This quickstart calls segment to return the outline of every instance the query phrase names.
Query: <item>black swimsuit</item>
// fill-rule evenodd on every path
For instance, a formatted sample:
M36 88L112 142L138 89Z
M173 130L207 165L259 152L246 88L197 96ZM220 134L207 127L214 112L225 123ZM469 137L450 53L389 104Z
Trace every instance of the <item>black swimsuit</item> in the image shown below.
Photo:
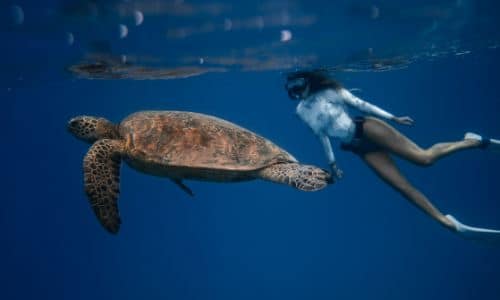
M359 155L362 155L369 152L379 151L380 147L376 145L365 137L363 130L363 125L365 121L365 117L359 116L354 119L355 131L353 139L348 143L341 143L341 149L345 151L349 151Z

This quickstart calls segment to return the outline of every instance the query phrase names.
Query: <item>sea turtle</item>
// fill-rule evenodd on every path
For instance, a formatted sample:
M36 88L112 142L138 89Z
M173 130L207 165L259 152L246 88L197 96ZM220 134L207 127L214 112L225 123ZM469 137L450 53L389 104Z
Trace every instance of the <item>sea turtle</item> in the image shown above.
M193 195L191 191L181 180L186 179L223 182L232 182L250 180L258 178L289 185L304 191L315 191L324 188L330 181L330 173L314 166L299 164L294 157L268 140L248 130L216 117L193 112L171 111L143 111L129 115L118 126L103 118L88 116L81 116L71 119L68 124L68 130L79 139L92 144L83 161L85 191L96 215L103 227L112 233L117 233L121 222L118 211L117 202L119 191L119 176L121 159L125 161L129 166L143 173L169 178L187 193Z

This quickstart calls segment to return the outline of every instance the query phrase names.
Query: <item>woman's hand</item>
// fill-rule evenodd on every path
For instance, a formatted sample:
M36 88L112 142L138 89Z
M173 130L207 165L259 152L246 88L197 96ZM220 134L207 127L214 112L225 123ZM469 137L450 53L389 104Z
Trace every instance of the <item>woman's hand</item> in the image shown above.
M392 120L399 124L403 125L407 125L409 126L413 125L414 121L413 119L408 116L404 116L402 117L393 117Z
M337 166L335 162L330 164L332 180L335 182L337 180L342 178L343 176L343 171L339 168Z

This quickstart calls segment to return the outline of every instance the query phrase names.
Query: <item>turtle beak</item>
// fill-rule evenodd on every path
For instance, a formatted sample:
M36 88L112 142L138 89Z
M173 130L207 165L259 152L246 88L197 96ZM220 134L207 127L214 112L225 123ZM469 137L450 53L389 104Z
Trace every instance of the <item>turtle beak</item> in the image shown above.
M78 127L78 123L79 123L77 119L78 118L72 118L67 124L67 130L71 132L75 132L73 131Z

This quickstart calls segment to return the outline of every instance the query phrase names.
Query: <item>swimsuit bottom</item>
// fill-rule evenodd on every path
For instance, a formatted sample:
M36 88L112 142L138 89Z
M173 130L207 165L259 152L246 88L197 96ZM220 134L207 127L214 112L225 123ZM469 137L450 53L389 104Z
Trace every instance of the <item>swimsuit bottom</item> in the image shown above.
M358 155L363 155L363 154L380 150L380 147L375 144L366 138L363 131L363 125L365 121L364 117L359 116L354 119L355 129L354 137L352 138L351 142L347 143L341 143L341 149L345 151L349 151L354 153Z

